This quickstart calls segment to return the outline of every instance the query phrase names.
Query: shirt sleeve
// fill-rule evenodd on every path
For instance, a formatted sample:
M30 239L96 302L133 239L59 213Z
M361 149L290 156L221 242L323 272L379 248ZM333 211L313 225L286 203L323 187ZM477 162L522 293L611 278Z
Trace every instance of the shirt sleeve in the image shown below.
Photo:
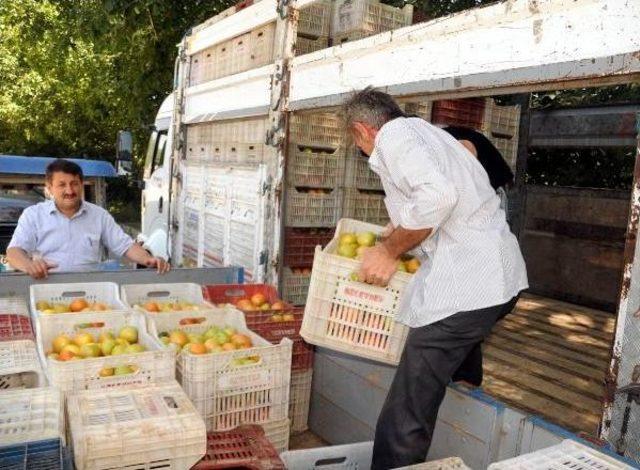
M37 229L35 213L29 208L24 210L19 218L18 223L9 244L7 248L20 248L29 253L36 251L37 245Z
M122 257L134 243L131 237L127 235L108 212L104 211L102 216L103 220L103 227L101 236L104 244L109 251L119 257Z
M393 184L402 194L401 200L387 205L392 219L405 229L417 230L430 228L436 230L450 215L458 200L458 193L452 182L445 177L438 167L435 159L428 157L435 152L442 151L441 144L436 142L428 144L409 135L397 136L387 132L378 143Z

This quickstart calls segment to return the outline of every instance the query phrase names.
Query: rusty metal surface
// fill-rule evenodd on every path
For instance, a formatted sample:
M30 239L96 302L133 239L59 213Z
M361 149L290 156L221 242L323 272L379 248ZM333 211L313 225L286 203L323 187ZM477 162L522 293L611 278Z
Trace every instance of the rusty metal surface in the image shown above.
M614 446L618 452L640 462L640 406L625 393L618 393L619 389L634 382L634 375L640 362L640 320L636 314L640 308L640 252L637 248L638 238L638 226L640 219L640 137L639 137L635 163L630 212L626 237L624 257L624 270L619 305L615 339L612 350L612 357L606 380L606 392L604 398L604 411L601 426L601 436ZM640 119L636 120L636 130L639 130Z

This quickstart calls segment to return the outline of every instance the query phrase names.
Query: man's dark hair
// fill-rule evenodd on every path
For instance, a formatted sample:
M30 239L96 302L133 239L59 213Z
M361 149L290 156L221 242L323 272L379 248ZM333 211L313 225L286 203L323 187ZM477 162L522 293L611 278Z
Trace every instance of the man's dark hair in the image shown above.
M81 167L77 164L68 160L62 159L56 159L51 163L47 166L45 176L47 181L51 181L54 173L59 172L70 174L75 176L79 176L80 180L83 180L83 173Z
M372 87L368 87L363 90L355 93L347 100L343 106L342 114L347 128L351 127L354 122L361 122L378 129L388 122L396 118L405 116L405 114L399 106L390 95L381 91L377 90Z

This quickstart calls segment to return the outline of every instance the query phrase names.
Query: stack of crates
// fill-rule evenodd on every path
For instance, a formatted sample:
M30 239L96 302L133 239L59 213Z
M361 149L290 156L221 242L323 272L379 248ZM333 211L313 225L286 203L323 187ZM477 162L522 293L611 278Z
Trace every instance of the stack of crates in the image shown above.
M413 5L407 4L402 9L381 3L377 0L337 0L334 4L331 35L333 46L337 45L406 26L412 24L413 12Z
M0 390L15 389L22 389L42 387L46 385L46 379L38 357L34 333L30 318L25 312L26 304L14 299L0 299L0 308L4 313L0 312Z
M332 229L337 222L342 204L345 167L346 142L344 130L339 116L332 112L317 112L315 113L296 113L291 116L288 155L286 172L287 176L286 222L284 244L283 294L286 300L295 305L304 305L309 282L314 250L316 245L325 244L331 239Z
M495 145L512 169L515 168L518 146L518 134L521 109L519 105L509 106L498 105L492 98L467 98L463 99L436 101L433 106L432 117L433 124L466 127L482 132Z
M291 433L303 432L308 429L307 425L310 401L313 359L313 347L305 342L300 335L303 317L303 310L287 304L281 305L276 309L247 310L241 301L248 300L257 295L263 297L271 307L279 300L276 288L268 285L254 284L245 285L221 285L205 287L205 298L212 303L219 305L226 304L232 304L244 309L245 320L248 328L273 344L279 344L284 337L293 341L291 368L291 376L288 414L291 424Z
M54 388L35 388L3 390L0 394L0 468L7 470L27 470L32 469L63 470L63 448L65 440L64 425L63 397L60 391Z
M332 7L332 2L328 0L318 0L301 10L299 17L296 44L296 55L302 55L321 50L328 47L329 42Z

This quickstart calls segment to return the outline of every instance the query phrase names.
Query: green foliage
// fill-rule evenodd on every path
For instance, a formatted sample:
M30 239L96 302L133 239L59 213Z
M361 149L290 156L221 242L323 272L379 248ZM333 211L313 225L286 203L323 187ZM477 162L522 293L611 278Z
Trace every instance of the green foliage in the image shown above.
M139 163L148 135L148 129L162 100L172 90L174 61L177 52L176 45L188 28L214 15L232 3L227 0L178 2L163 0L16 0L0 2L0 146L0 153L63 156L82 156L113 160L116 135L118 129L130 129L134 134L134 156Z

